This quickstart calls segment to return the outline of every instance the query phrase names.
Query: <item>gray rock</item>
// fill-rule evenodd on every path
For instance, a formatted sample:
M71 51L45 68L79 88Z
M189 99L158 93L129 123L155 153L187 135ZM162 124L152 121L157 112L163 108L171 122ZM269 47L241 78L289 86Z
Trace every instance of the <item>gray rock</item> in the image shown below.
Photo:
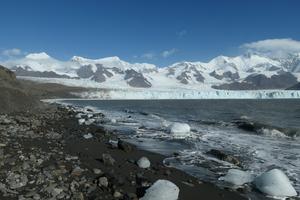
M76 167L75 167L71 173L72 176L81 176L81 174L85 171L78 166Z
M109 185L108 180L106 177L101 177L100 176L98 185L101 187L108 187L108 183Z
M132 146L131 145L127 143L122 141L121 139L118 143L118 148L126 152L128 152L132 151Z
M105 165L112 166L115 164L115 161L110 154L102 154L102 160Z
M24 174L9 173L9 174L6 180L9 185L9 186L11 189L15 189L23 187L27 185L28 179L26 175Z
M231 155L227 155L227 154L219 150L213 149L207 152L207 154L213 155L215 157L219 159L233 164L239 166L241 164L238 158L235 157Z
M81 67L77 70L77 75L81 78L91 78L89 77L93 76L94 73L92 69L93 66L91 65L85 65Z
M118 192L120 191L115 191L113 195L115 197L113 198L119 199L123 197L122 193Z
M93 170L94 174L98 175L101 174L102 174L102 170L97 168L94 168Z

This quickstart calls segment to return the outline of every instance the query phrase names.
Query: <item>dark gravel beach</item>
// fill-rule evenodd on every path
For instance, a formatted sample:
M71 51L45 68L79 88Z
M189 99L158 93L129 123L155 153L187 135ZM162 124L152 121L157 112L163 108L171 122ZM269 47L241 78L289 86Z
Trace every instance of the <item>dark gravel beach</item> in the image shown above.
M120 140L116 146L108 141L118 141L117 136L104 130L100 127L93 125L78 125L78 120L74 117L77 113L71 110L54 106L46 106L38 112L23 112L0 116L0 148L1 156L0 183L1 199L137 199L144 195L144 191L158 179L170 180L180 188L179 199L231 199L243 199L240 195L234 192L219 189L212 185L201 182L185 173L172 168L165 167L162 163L164 156L140 150ZM143 156L147 157L151 161L151 166L148 170L137 167L136 161ZM90 132L93 137L89 139L82 137Z

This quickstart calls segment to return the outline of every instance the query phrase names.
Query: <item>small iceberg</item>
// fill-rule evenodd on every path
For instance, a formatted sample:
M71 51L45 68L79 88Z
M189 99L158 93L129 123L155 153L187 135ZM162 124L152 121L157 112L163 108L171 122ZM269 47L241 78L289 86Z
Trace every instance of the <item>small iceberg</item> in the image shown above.
M281 170L277 169L274 169L264 173L256 178L254 181L254 185L255 185L257 189L266 194L273 197L280 197L278 198L287 197L292 197L297 195L297 193L291 184L289 179Z
M181 123L175 122L176 123L172 123L169 127L169 130L170 134L171 134L176 137L185 137L190 134L190 131L191 129L189 125L185 123Z

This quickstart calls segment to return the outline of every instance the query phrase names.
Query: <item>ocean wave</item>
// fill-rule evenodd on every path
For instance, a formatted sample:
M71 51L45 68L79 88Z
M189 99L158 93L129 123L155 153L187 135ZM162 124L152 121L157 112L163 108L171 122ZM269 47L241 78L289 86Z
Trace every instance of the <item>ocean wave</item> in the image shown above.
M281 137L296 138L300 137L300 129L292 128L284 128L275 126L268 124L263 123L254 121L252 121L248 118L242 118L244 119L240 119L232 121L232 123L238 127L238 128L243 130L246 131L255 133L261 135L269 136L274 137Z

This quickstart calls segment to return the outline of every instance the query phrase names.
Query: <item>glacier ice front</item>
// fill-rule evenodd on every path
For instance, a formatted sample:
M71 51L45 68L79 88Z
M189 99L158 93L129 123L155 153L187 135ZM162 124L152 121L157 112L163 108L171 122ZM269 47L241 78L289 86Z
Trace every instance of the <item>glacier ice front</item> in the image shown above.
M108 89L104 90L100 90L91 92L75 93L82 98L95 99L295 99L300 98L300 90L245 90L241 91L223 90L209 90L205 91L201 90L175 89L166 90L140 89Z

